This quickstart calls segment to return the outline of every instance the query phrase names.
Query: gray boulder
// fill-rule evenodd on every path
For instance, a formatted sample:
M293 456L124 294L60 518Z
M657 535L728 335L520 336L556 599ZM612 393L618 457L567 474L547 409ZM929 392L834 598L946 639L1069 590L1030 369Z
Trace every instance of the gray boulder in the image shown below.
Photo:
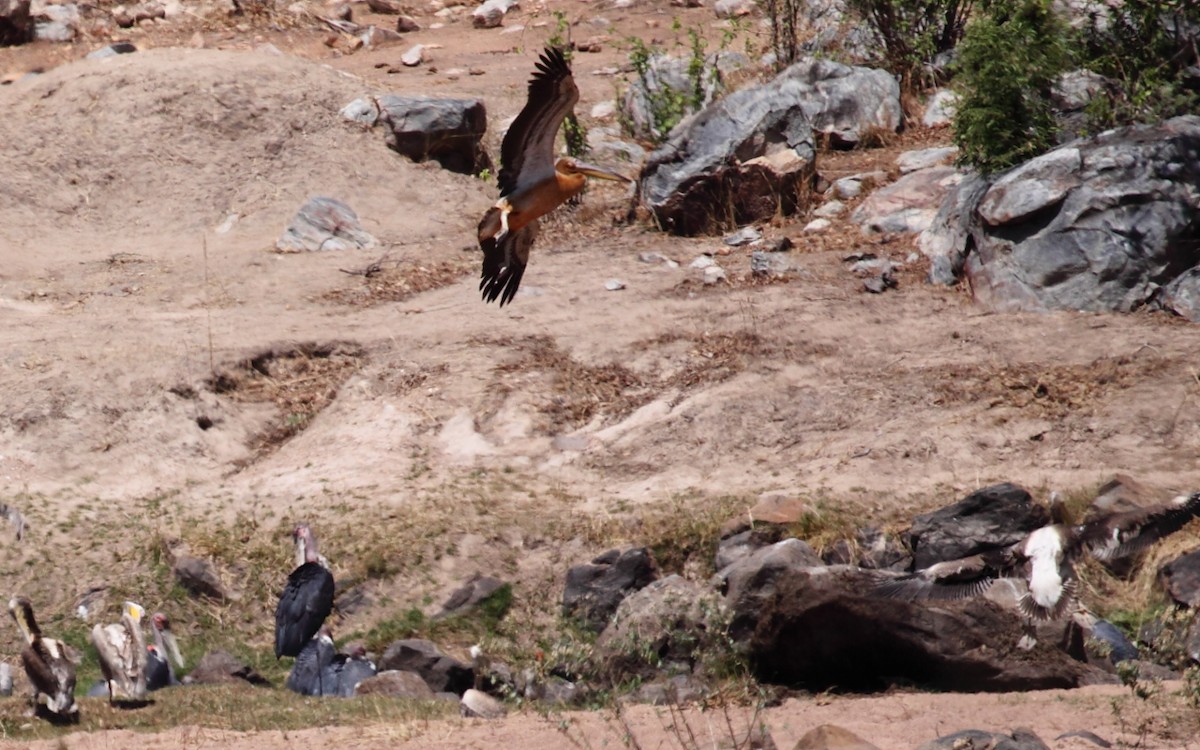
M406 639L392 643L386 650L379 662L378 668L381 673L390 670L415 672L422 678L434 693L449 692L460 695L474 684L474 671L472 667L444 654L430 641L419 639Z
M493 28L501 26L504 16L509 10L518 7L518 0L487 0L472 12L472 23L475 28Z
M1200 606L1200 549L1180 556L1168 562L1159 569L1159 578L1167 592L1176 603L1190 607Z
M388 95L375 98L378 105L378 121L387 128L386 140L389 147L415 161L435 160L448 170L466 174L475 174L491 165L481 142L487 128L486 110L481 100Z
M932 280L943 282L966 276L977 299L996 310L1071 309L1093 311L1129 311L1147 306L1169 310L1193 320L1200 319L1195 302L1200 285L1194 271L1200 258L1200 243L1196 242L1200 220L1200 116L1188 115L1153 126L1136 126L1110 131L1060 147L988 181L966 180L946 201L919 244L933 260Z
M718 627L709 619L722 613L719 598L699 584L676 575L672 575L654 582L625 598L618 608L613 620L596 641L593 656L597 668L614 682L622 682L634 677L651 677L664 672L677 674L691 672L704 655L712 653L716 644Z
M762 681L819 690L828 688L878 690L899 682L914 682L934 689L979 692L1066 688L1109 679L1097 670L1072 658L1051 641L1040 640L1031 651L1017 647L1023 632L1019 615L983 598L936 603L888 601L868 597L880 575L845 565L796 571L777 582L775 595L761 603L757 626L746 647L755 675Z
M646 586L658 578L657 566L650 550L644 547L624 550L611 550L596 558L590 564L574 566L568 570L562 600L563 614L568 617L575 617L587 627L597 633L604 630L623 599L632 593Z
M228 594L213 564L208 560L186 555L178 557L173 567L173 572L178 583L193 596L206 597L222 603L228 598Z
M380 695L392 697L425 700L433 700L434 692L419 674L410 671L392 670L387 670L362 680L354 689L353 695Z
M437 619L469 611L490 600L496 596L504 596L503 588L508 587L507 595L511 598L511 585L491 576L477 574L452 593L443 604L441 610L433 617Z
M941 128L950 126L954 119L959 101L959 95L950 89L941 89L934 93L927 102L921 124L928 128Z
M30 0L0 0L0 46L18 45L30 41L33 37L33 24L30 13Z
M920 570L941 561L958 559L986 550L1010 545L1019 541L1032 531L1050 523L1049 510L1037 504L1025 489L1009 483L1003 483L977 490L960 501L930 513L917 516L909 530L902 537L914 556L914 569Z
M1009 734L979 730L964 730L940 737L920 745L916 750L1049 750L1048 746L1030 729L1016 728Z
M702 71L695 77L689 73L690 59L666 55L654 55L646 61L644 71L632 80L619 102L622 117L631 135L637 138L652 141L660 141L668 135L664 127L665 109L673 110L677 102L685 105L682 112L670 112L675 115L688 115L697 110L692 105L698 84L700 91L699 101L694 103L701 108L707 106L722 89L722 77L748 64L747 58L737 53L719 52L707 56ZM664 102L672 102L672 107L664 108Z
M735 640L743 640L752 633L757 624L762 605L776 595L779 583L810 568L823 566L822 560L806 542L792 538L756 550L737 561L717 574L718 590L724 595L726 605L732 614L729 630Z
M370 248L376 244L375 238L363 229L355 212L344 203L333 198L317 196L309 199L295 215L276 244L276 249L282 252L333 251Z
M864 231L875 232L919 232L928 228L934 219L943 200L951 188L961 182L962 174L952 166L932 166L909 172L895 182L872 192L851 214L851 219L862 226Z
M673 131L671 138L648 157L640 178L643 199L664 229L677 234L689 235L720 231L772 217L778 213L793 214L800 206L799 197L813 180L815 153L811 121L799 104L810 91L799 82L781 77L763 86L739 90L714 103Z

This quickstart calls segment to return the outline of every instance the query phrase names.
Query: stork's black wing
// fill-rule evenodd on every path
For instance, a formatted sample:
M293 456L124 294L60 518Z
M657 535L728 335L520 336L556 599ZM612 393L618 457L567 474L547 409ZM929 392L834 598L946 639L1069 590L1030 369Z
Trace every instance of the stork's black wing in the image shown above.
M536 70L528 85L527 103L509 128L503 140L501 150L501 168L497 179L501 196L509 196L517 187L523 174L543 176L552 174L554 169L554 142L563 120L579 100L579 92L562 51L555 47L547 47L536 64Z
M515 232L510 232L498 242L492 237L483 239L479 242L484 255L480 287L483 299L488 302L492 302L499 298L501 306L511 301L517 291L528 261L530 249L536 239L539 223L535 220Z
M294 570L290 575L277 607L276 620L275 656L297 656L310 639L316 634L332 609L334 594L334 580L332 574L318 563L307 562Z
M917 572L880 583L873 590L873 594L880 597L912 601L924 599L957 599L973 597L986 591L996 579L1009 574L1016 563L1016 545L969 556L964 558L937 563Z

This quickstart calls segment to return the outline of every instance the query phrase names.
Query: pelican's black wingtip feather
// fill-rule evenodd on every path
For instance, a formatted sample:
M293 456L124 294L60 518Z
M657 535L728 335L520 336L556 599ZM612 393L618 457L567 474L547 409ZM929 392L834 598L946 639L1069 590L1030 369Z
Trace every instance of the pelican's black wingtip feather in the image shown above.
M535 64L535 71L530 82L531 87L536 82L549 78L554 79L564 78L571 75L570 67L561 48L553 46L547 46Z

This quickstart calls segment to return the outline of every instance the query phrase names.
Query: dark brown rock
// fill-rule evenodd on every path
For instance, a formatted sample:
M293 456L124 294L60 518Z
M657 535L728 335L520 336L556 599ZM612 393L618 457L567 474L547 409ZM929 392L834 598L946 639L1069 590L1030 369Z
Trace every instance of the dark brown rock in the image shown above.
M434 692L419 674L410 671L388 670L379 673L360 682L355 689L354 695L380 695L392 697L432 700L435 696Z
M1032 496L1024 489L1008 482L978 489L960 501L933 512L915 517L910 530L902 536L914 555L914 569L920 570L938 562L962 558L982 551L1014 544L1034 530L1051 522L1047 508L1034 502Z
M33 25L30 14L30 0L0 0L0 46L4 46L24 44L33 38Z
M979 692L1065 688L1109 679L1095 669L1072 659L1054 642L1040 639L1032 650L1021 650L1017 645L1023 634L1019 615L984 598L928 604L876 599L861 594L871 590L877 574L840 566L797 571L775 584L775 595L758 606L757 627L747 645L754 672L763 681L813 689L878 690L898 682L912 682L935 689ZM735 610L734 621L746 614Z
M650 550L644 547L624 550L611 550L595 558L591 564L575 566L568 570L563 595L563 612L565 616L578 618L585 626L596 632L603 631L622 600L630 594L646 586L658 577L657 565Z
M411 671L417 673L435 693L442 692L450 692L460 695L474 685L474 672L473 668L444 654L430 641L419 639L407 639L393 642L387 649L380 660L378 665L381 672L389 670Z
M270 682L249 666L225 650L214 650L205 654L195 668L184 679L185 684L220 684L242 680L255 685L270 686Z

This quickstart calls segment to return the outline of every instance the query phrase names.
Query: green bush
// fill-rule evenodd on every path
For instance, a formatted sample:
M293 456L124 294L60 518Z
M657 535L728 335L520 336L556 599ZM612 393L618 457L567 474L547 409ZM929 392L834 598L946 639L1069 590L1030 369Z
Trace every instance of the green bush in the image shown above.
M921 69L938 54L955 48L963 37L967 22L974 6L974 0L847 0L847 6L866 21L881 50L880 64L899 78L903 89L911 90L917 86Z
M1079 66L1104 76L1114 85L1094 98L1087 109L1089 130L1093 132L1135 122L1156 122L1200 108L1200 96L1181 85L1184 70L1198 62L1197 48L1200 32L1200 0L1126 0L1119 6L1097 5L1089 13L1076 41Z
M1054 145L1057 129L1051 102L1052 87L1069 62L1066 28L1050 7L1050 0L993 0L984 7L984 13L969 25L959 52L957 80L961 95L954 124L954 139L960 150L960 162L986 174L1005 169L1044 152Z

